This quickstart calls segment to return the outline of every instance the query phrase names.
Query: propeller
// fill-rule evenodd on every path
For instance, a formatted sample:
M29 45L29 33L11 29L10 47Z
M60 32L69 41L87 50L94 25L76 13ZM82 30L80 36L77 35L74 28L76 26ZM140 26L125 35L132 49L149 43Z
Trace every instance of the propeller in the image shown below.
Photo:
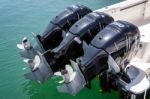
M25 50L22 44L17 44L17 48L23 50Z
M66 65L65 68L65 69L58 73L55 74L60 75L62 75L60 76L64 79L61 81L61 85L59 86L57 86L57 90L60 92L67 93L74 95L80 91L86 84L85 78L84 77L79 68L77 63L71 60L70 59L71 67L70 65Z
M72 77L73 72L74 72L72 67L70 65L66 65L65 67L66 68L62 70L54 73L55 77L56 76L62 77L62 80L57 83L61 83L60 84L67 82L66 83L70 82L73 78L72 79L73 75Z
M24 59L23 61L28 64L32 71L36 70L40 65L40 61L41 61L39 56L37 55L35 55L34 59Z
M31 67L31 72L24 75L26 79L35 80L41 83L43 82L53 75L53 72L50 67L45 58L41 53L37 51L37 55L35 55L34 59L25 59L24 62L26 62L29 66L30 69Z
M28 37L24 37L22 40L22 43L21 44L17 44L17 48L22 50L19 52L21 56L21 57L29 59L33 59L35 57L36 53L35 49L33 48L31 44L27 38Z
M24 59L23 61L26 63L29 63L27 62L31 59Z
M37 53L35 52L40 51L41 53L45 52L45 51L40 41L39 40L38 36L36 35L38 34L36 34L32 32L31 32L33 36L33 37L36 41L36 42L35 46L32 46L28 39L26 38L28 37L24 37L22 40L22 43L21 44L17 44L17 48L21 49L21 51L19 52L21 56L21 57L30 59L34 59L34 58Z
M27 37L25 37L22 39L22 43L21 44L17 44L17 48L21 49L22 50L29 49L31 46L30 42L28 41Z

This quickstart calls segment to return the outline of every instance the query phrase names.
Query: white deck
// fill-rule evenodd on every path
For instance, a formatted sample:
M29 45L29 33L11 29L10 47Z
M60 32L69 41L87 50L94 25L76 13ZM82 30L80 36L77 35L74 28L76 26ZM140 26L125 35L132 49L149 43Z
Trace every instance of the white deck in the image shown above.
M139 28L141 35L141 42L149 43L150 41L150 23L148 24L146 24L139 27Z
M104 12L110 15L116 20L122 20L127 21L139 26L142 25L149 23L150 23L150 0L128 0L121 2L107 7L100 9L99 9L95 11Z

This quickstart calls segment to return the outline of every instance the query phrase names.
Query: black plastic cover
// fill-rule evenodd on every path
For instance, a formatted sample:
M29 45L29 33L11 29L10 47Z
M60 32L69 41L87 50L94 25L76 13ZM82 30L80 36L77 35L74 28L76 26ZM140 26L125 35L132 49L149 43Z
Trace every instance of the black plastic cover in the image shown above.
M69 29L71 26L73 24L78 20L87 14L91 12L92 12L92 10L85 6L81 5L72 5L68 7L54 18L51 20L48 26L45 31L44 30L43 36L48 34L52 32L54 30L54 26L56 28L59 28L63 30L69 30Z
M99 49L105 49L107 52L112 53L119 50L127 45L133 44L131 43L135 41L135 40L139 38L139 31L137 27L137 26L134 25L125 21L116 21L114 22L109 25L95 36L91 43L91 45Z
M69 32L70 32L81 37L82 36L83 36L86 31L87 33L87 30L89 30L97 26L99 26L101 30L103 27L102 26L110 23L113 22L113 18L107 14L106 14L102 12L93 12L89 14L84 17L73 25L69 30Z
M92 10L85 6L81 5L72 5L68 7L62 12L58 15L51 21L52 23L57 25L61 27L62 29L68 19L70 22L70 20L74 20L79 19L89 13L93 11Z

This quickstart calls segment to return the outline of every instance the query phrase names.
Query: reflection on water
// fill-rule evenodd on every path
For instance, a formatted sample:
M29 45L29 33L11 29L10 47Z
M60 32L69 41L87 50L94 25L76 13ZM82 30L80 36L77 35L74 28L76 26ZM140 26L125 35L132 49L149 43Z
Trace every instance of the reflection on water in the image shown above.
M59 96L57 95L58 93L56 89L57 84L58 85L57 83L60 79L61 81L61 79L57 77L53 77L53 78L41 84L34 81L29 81L25 82L22 84L23 88L23 93L27 95L32 99L41 99L41 98L43 99L44 96L45 98L46 99L50 97L54 97L56 96L54 95Z
M33 81L29 81L22 84L23 88L23 93L29 96L30 98L31 99L48 99L52 97L56 99L68 99L66 98L71 99L69 98L74 99L90 99L94 97L96 99L103 99L101 98L106 99L104 98L110 99L108 98L114 99L118 99L119 97L117 92L113 92L113 94L107 93L100 93L99 88L99 84L97 79L96 78L93 82L92 80L92 85L94 85L91 90L90 90L86 88L85 88L79 92L76 96L72 96L68 94L62 93L57 92L56 87L56 86L60 85L57 82L61 79L59 78L55 78L53 79L52 79L48 81L43 84L39 84L39 83Z

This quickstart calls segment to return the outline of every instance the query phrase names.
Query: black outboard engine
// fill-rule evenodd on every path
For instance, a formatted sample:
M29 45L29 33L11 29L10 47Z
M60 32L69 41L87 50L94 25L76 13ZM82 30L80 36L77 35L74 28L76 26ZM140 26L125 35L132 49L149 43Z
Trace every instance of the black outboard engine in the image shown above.
M28 65L29 63L29 67L33 67L31 69L32 72L24 75L27 79L36 80L38 80L39 82L43 82L45 80L50 76L54 74L49 66L50 64L46 62L48 62L50 58L49 56L51 55L50 51L53 47L54 48L59 45L60 42L62 41L63 37L65 34L73 24L87 14L91 12L92 12L92 10L85 6L81 5L73 5L68 7L65 10L58 15L51 21L50 22L42 36L33 34L34 37L36 41L36 45L34 46L31 45L29 41L26 37L23 39L22 44L17 44L17 47L22 50L20 53L20 55L26 60L24 60Z
M120 64L118 65L116 60L120 57L121 58L120 60L124 59L125 55L127 55L127 54L136 43L136 42L140 42L139 41L140 36L138 28L134 25L130 23L123 21L115 21L107 26L95 36L89 45L84 45L85 49L83 57L80 58L78 62L78 63L71 61L71 65L73 66L74 71L71 75L70 73L70 79L71 79L69 83L64 82L64 84L60 86L57 87L59 92L64 92L72 94L75 94L91 81L94 78L98 75L102 74L103 72L108 71L112 73L112 74L116 74L121 72L121 69Z
M88 49L84 52L84 56L81 59L80 66L86 76L87 80L89 80L93 79L93 76L98 74L111 67L107 66L110 65L112 64L106 63L111 59L115 60L116 58L121 57L122 57L128 53L131 49L131 48L136 41L139 41L139 38L140 36L138 28L134 25L130 23L123 21L115 21L109 25L95 36L93 40L92 40L90 44L86 49ZM112 71L116 73L120 71L116 68L113 69L115 69L116 70ZM94 70L94 72L92 71L90 70ZM92 75L90 74L95 73ZM118 67L121 68L123 67Z

